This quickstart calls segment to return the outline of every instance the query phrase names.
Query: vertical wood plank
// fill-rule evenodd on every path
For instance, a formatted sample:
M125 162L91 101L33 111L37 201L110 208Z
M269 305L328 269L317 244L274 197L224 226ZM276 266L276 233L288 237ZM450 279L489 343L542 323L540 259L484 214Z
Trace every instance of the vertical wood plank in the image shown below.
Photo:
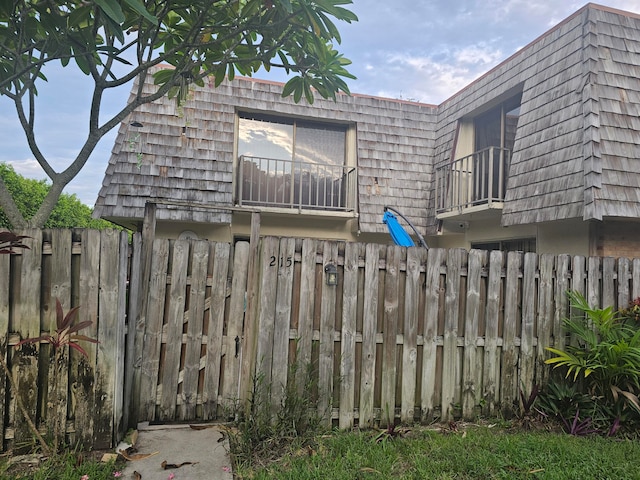
M535 304L537 296L536 285L536 278L537 262L538 256L534 253L525 253L524 258L524 263L522 287L522 303L523 307L522 316L520 355L520 378L518 384L518 388L524 389L524 394L528 396L532 390L534 382L535 362L534 350L535 320Z
M522 259L522 252L508 252L507 259L507 272L505 292L505 313L503 331L502 364L501 377L501 408L508 416L514 413L514 402L517 398L517 363L518 361L515 342L518 322L520 321L518 309L519 303L519 276L521 271Z
M587 297L587 267L586 258L582 256L573 256L571 264L571 278L570 289L579 293ZM564 293L566 296L566 291Z
M587 290L586 295L587 303L593 308L598 308L602 307L601 288L601 258L597 257L588 257Z
M611 306L615 309L616 307L616 273L615 269L616 265L616 259L610 257L602 258L602 302L601 307L604 308Z
M50 231L51 247L51 270L49 294L44 308L47 313L45 320L46 329L53 332L56 328L56 299L60 300L65 316L71 307L71 230L65 229L55 229ZM60 350L57 360L53 348L49 348L49 369L47 389L47 428L51 434L57 429L60 436L59 440L64 443L66 434L69 382L69 353L67 348ZM81 316L83 312L79 312L74 324L82 321ZM87 334L83 330L80 334Z
M8 349L9 319L10 309L10 300L11 280L10 255L6 254L0 254L0 355L7 366L9 360ZM9 415L8 402L4 401L8 396L9 384L4 369L0 369L0 398L3 399L0 403L0 452L4 452L4 445L5 431L7 426L6 421ZM15 392L10 393L15 394Z
M135 382L139 380L135 372L139 370L141 360L143 337L144 332L136 329L136 320L139 316L140 304L142 269L142 236L137 233L132 236L131 245L130 271L128 295L130 299L128 303L126 347L124 375L123 423L125 428L131 428L136 426L135 422L138 414L138 406L135 400L136 390Z
M308 373L311 367L312 357L313 319L316 295L315 290L316 241L312 239L304 239L302 244L300 281L299 292L300 297L298 329L297 336L297 360L298 364L296 374L296 383L298 387L298 394L303 394L303 390L308 383Z
M269 385L271 381L274 336L277 277L278 272L277 263L279 255L279 240L275 237L266 237L262 239L261 250L261 278L259 314L259 320L258 322L260 334L258 339L256 372L264 385Z
M425 283L425 304L423 340L423 353L421 403L421 418L423 422L430 422L434 417L436 375L437 332L440 290L440 269L446 258L446 249L430 249L427 256Z
M536 373L534 382L539 386L545 385L548 382L549 366L545 364L545 360L549 357L545 348L552 345L554 312L553 284L554 266L555 256L548 254L542 254L539 259L539 278L538 301L537 326L537 343L535 365Z
M395 245L387 246L384 286L384 317L382 357L382 382L381 425L393 425L395 421L397 368L396 364L399 303L400 262L402 255L402 248Z
M142 232L134 235L134 246L136 242L136 235L140 235L140 285L138 289L138 297L131 297L131 301L138 304L136 315L132 320L135 325L135 336L134 343L135 357L132 384L132 389L133 407L131 411L131 424L136 425L139 421L148 420L146 416L148 412L140 412L143 407L141 386L142 380L142 371L143 355L146 330L146 322L149 294L152 259L156 227L156 204L146 202Z
M222 385L222 400L226 406L231 407L239 397L239 377L241 361L241 338L243 334L243 327L245 307L245 294L246 290L249 252L249 242L238 242L235 246L231 295L229 302L229 316L227 320L227 334L223 340L225 347L224 377Z
M555 304L553 322L553 347L563 350L566 342L563 326L563 319L568 315L568 299L566 293L569 288L569 274L571 259L570 255L561 255L557 257L556 276L555 292L554 296Z
M105 230L101 232L99 309L98 336L99 341L96 371L96 381L94 435L94 448L107 448L111 446L115 428L114 421L114 415L116 400L115 396L118 362L118 356L117 346L119 342L118 322L119 286L119 233L113 230Z
M20 282L14 309L14 324L21 339L38 337L41 333L40 306L40 294L33 294L42 288L41 282L42 272L42 231L32 229L16 233L31 237L23 239L23 244L30 248L22 250L19 276ZM38 343L22 345L13 355L13 371L17 386L17 391L13 395L19 395L26 410L32 419L36 420L36 414L38 394L38 361L41 349ZM20 410L17 408L13 416L15 425L14 438L14 445L22 445L29 444L32 439L32 434Z
M500 396L500 355L498 349L498 338L502 291L502 281L505 258L505 253L501 251L491 251L490 255L487 288L484 355L483 374L483 397L485 404L483 413L487 415L494 415Z
M228 288L228 272L230 260L230 245L225 243L216 243L212 245L213 253L213 264L211 276L212 285L211 285L209 317L207 331L207 343L205 369L203 383L202 403L203 419L208 420L215 419L217 414L218 398L220 390L221 362L223 354L223 328L225 320L225 306Z
M617 309L627 308L631 300L630 293L630 279L631 281L630 262L628 258L619 258L617 261Z
M325 424L330 425L332 414L331 410L332 406L333 393L334 355L334 340L336 308L336 286L331 286L323 285L322 290L320 320L320 336L318 369L319 379L318 390L319 396L318 407L319 413L324 419ZM330 263L337 265L338 261L338 243L325 241L323 249L323 268Z
M75 421L76 439L84 448L91 449L93 442L93 415L95 407L95 380L98 345L91 343L86 343L83 347L87 353L87 358L72 351L72 368L75 373L76 385L73 389L75 396L75 410L74 415ZM99 277L100 253L100 245L101 239L100 232L96 230L83 230L81 237L81 252L79 272L79 293L80 319L93 322L82 332L91 338L98 338Z
M128 236L127 232L121 231L119 234L117 285L116 289L117 301L113 304L116 308L115 315L112 319L112 326L116 333L116 341L114 345L115 364L114 397L114 407L113 411L114 421L114 429L112 441L117 444L124 436L128 427L123 423L124 417L123 409L124 399L125 373L126 329L125 318L126 314L127 294L127 284L129 253L128 248Z
M273 341L273 356L271 376L272 400L273 407L277 408L282 402L287 385L289 366L289 333L291 321L291 314L295 245L295 239L291 238L280 238L279 257L277 261L277 286Z
M207 272L209 256L209 241L197 241L192 244L191 267L191 275L189 305L182 387L181 397L182 397L180 416L180 420L191 420L196 419L196 411L202 342L205 307L205 299L207 283Z
M447 270L445 304L445 319L443 345L442 380L442 394L441 399L442 419L447 422L453 418L453 407L455 403L456 377L458 366L458 327L460 303L460 288L461 270L464 252L462 249L450 249L447 255Z
M364 428L372 426L373 420L375 376L376 352L376 336L379 290L379 259L381 247L377 245L367 244L365 248L364 302L363 309L362 344L360 389L359 426Z
M470 250L468 258L466 308L464 338L463 369L462 414L465 419L473 419L475 415L475 407L479 402L477 394L480 387L481 371L477 362L477 343L480 312L480 299L481 275L483 266L486 262L486 251L476 250Z
M340 378L339 428L344 429L353 427L355 388L355 343L358 287L358 253L359 245L355 243L347 243L345 248L344 261L343 286L342 326L341 337Z
M158 239L153 241L153 251L148 292L144 342L141 368L140 397L138 401L140 405L140 420L153 421L156 416L156 401L162 337L162 328L165 309L165 302L167 283L167 275L169 251L169 241L165 239Z
M632 283L631 296L631 300L633 300L640 297L640 258L634 258L632 261Z
M259 330L257 310L258 301L257 297L259 289L259 277L258 272L260 233L261 216L259 212L252 212L251 219L251 229L249 247L249 255L247 271L247 308L245 314L245 328L242 348L243 352L240 379L240 402L248 407L247 402L252 380L255 370Z
M417 375L417 344L420 292L421 288L420 279L420 267L426 255L426 250L421 247L407 249L405 293L404 324L402 359L402 373L401 420L406 423L414 422Z
M180 361L182 346L183 320L184 320L186 283L189 252L189 240L178 240L169 244L172 251L171 280L168 298L166 326L166 345L161 379L162 391L159 408L159 419L163 421L171 421L175 419Z

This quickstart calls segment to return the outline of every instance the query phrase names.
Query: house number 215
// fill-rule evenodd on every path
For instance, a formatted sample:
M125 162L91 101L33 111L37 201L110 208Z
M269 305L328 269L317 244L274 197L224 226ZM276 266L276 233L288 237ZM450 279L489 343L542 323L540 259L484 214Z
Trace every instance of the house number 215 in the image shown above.
M288 257L281 256L278 258L275 256L270 256L271 260L269 266L272 267L278 266L279 267L284 267L286 266L287 268L292 266L292 257L290 256L286 256Z

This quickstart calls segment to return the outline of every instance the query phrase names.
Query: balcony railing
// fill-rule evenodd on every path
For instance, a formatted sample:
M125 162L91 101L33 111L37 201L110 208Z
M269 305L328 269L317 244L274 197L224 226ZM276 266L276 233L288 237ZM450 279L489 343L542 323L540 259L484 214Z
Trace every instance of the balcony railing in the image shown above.
M241 156L239 160L238 177L238 203L242 206L261 206L305 210L341 211L355 211L356 199L357 171L356 167L335 165L326 165L306 162L246 156Z
M505 196L507 176L511 155L511 150L498 147L490 147L457 160L449 164L436 169L436 214L455 213L453 212L463 213L475 207L480 210L485 205L487 209L494 208L501 208Z

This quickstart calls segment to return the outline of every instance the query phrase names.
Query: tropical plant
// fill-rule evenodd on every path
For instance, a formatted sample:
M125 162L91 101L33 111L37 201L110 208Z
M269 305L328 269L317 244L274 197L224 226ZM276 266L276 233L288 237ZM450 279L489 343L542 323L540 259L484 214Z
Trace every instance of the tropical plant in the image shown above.
M0 6L0 96L6 96L12 103L32 154L52 183L42 203L32 217L25 220L4 183L0 181L0 204L14 228L43 227L64 188L82 169L101 138L140 106L168 95L184 101L190 84L204 85L204 78L210 75L216 87L226 78L233 79L237 72L248 77L261 69L281 68L293 76L284 87L284 93L299 101L304 97L310 103L316 94L333 99L337 92L349 92L344 78L354 78L345 68L350 62L333 47L342 41L334 20L353 22L358 18L342 5L352 4L351 0L104 0L12 1L2 0ZM38 88L53 61L65 67L76 66L88 79L87 91L92 90L87 134L74 160L61 171L56 171L40 149L35 125ZM127 104L108 119L100 112L108 92L120 87L129 89L135 77L140 81ZM157 88L152 93L142 87L152 74ZM158 68L162 63L172 68Z
M566 378L578 383L590 397L618 412L629 407L640 413L640 402L637 395L640 390L640 330L629 324L613 307L600 308L592 308L581 294L571 290L568 294L572 310L580 313L563 320L564 329L571 335L572 341L562 350L551 347L546 349L554 355L545 362L557 368L566 369Z
M60 436L64 434L64 430L66 423L66 409L61 408L61 404L67 406L63 401L66 394L59 389L60 375L65 374L68 368L68 362L66 356L66 347L77 351L84 356L88 357L87 351L77 342L83 341L97 344L98 340L76 333L91 325L93 321L83 321L73 325L79 310L78 306L74 307L65 314L60 300L56 297L56 327L54 331L37 337L23 339L16 345L16 349L23 345L36 343L49 344L51 348L50 352L51 356L52 374L50 393L53 397L48 400L50 416L50 422L53 426L52 431L53 447L54 451L58 450L60 443Z

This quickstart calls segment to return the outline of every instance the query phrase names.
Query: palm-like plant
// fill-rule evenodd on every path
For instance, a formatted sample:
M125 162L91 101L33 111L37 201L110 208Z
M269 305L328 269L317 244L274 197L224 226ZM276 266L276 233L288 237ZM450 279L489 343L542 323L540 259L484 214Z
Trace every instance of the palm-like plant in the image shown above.
M53 358L52 376L50 393L52 397L48 403L52 417L53 429L53 450L58 450L61 432L63 435L66 422L66 409L61 408L62 402L60 396L66 393L59 391L59 379L60 371L68 368L65 357L65 346L77 351L84 356L88 357L87 351L77 342L84 341L98 344L98 340L76 333L91 325L93 321L83 321L72 325L78 313L79 307L74 307L65 314L60 300L56 297L56 328L53 332L44 334L38 337L24 339L17 344L16 349L24 344L43 343L51 345Z
M74 349L86 357L88 356L87 352L77 343L80 341L86 341L92 343L98 343L98 340L76 333L79 331L91 325L93 321L84 321L72 326L74 320L78 313L79 307L75 307L68 311L65 316L60 300L56 298L56 330L52 333L47 333L38 337L24 339L15 346L18 347L24 344L35 343L46 343L51 345L56 353L66 347Z
M572 377L574 382L583 381L589 393L596 397L600 397L623 408L629 404L640 413L640 402L637 395L640 390L640 330L625 321L625 317L611 307L600 309L592 308L580 293L569 290L568 295L572 308L581 314L563 320L564 329L575 339L577 344L569 345L563 350L547 347L555 356L546 360L546 364L566 368L566 377Z

